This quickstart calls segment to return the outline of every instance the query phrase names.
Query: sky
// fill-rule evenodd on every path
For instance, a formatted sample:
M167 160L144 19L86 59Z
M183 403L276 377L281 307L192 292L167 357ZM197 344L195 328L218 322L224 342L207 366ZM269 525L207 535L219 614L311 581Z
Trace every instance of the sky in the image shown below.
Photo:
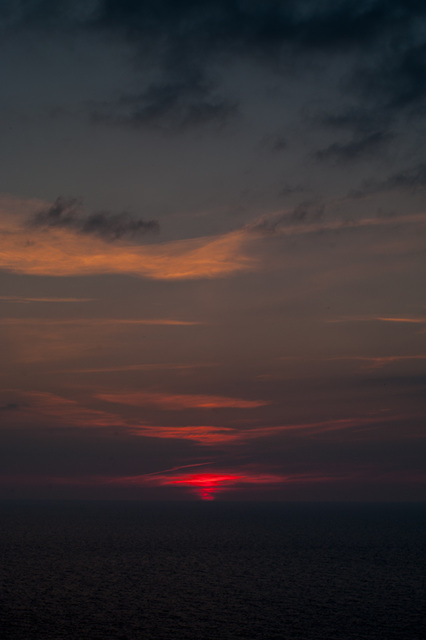
M335 501L417 501L425 499L426 367L426 4L417 0L85 0L5 0L0 7L0 488L0 498Z

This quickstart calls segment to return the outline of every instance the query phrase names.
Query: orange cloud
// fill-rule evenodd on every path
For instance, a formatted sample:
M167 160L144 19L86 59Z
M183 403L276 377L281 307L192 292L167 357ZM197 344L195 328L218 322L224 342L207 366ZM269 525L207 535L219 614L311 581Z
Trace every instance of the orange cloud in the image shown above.
M329 323L334 323L357 322L381 322L396 323L419 324L426 324L426 317L396 317L374 316L342 316L344 317L329 319L324 322Z
M185 426L181 427L165 426L145 426L136 427L131 431L136 435L164 439L181 439L194 441L200 444L209 446L227 443L243 439L244 434L228 427L204 426Z
M260 407L269 404L267 401L250 400L212 395L201 395L171 394L156 392L122 392L118 393L100 393L96 397L108 402L128 405L133 406L154 406L160 409L169 410L180 410L196 408L201 409L230 408L248 409Z
M375 320L383 322L409 323L419 324L423 324L426 323L426 317L420 317L415 318L405 317L376 317Z
M67 229L29 230L9 223L0 228L0 268L16 273L35 275L68 276L104 274L110 273L134 275L158 280L173 280L222 277L234 273L251 269L255 266L254 260L248 256L246 249L251 237L243 230L237 231L215 236L197 238L146 245L138 245L121 242L108 243L97 237L79 235Z
M32 425L37 420L50 427L100 428L121 427L125 432L140 436L153 438L190 440L206 445L212 445L238 439L239 434L232 429L224 427L206 426L177 427L173 426L155 426L147 425L142 422L135 423L122 417L118 414L89 408L82 405L78 402L49 392L8 390L6 404L12 404L17 409L8 412L7 421L12 426L23 426ZM14 402L10 403L10 397L15 398Z
M152 426L143 425L130 428L135 435L147 437L191 440L203 445L210 446L232 443L240 443L255 439L265 438L287 432L298 432L308 434L318 434L360 427L367 424L380 423L389 420L389 417L381 416L374 416L370 417L347 418L309 423L300 423L271 426L260 426L243 429L221 426ZM400 416L391 418L398 419Z
M11 427L23 427L32 426L36 423L51 428L71 427L76 428L117 428L130 435L150 438L187 440L205 446L232 445L287 433L306 435L318 435L333 431L339 431L350 429L370 428L374 425L386 424L400 420L408 416L379 414L306 423L297 423L272 426L257 426L241 429L226 426L206 425L177 426L173 425L155 425L132 421L116 413L95 409L82 405L77 401L48 392L11 390L4 390L4 399L0 401L0 405L12 407L3 418L4 423Z
M70 319L40 318L0 318L0 325L13 326L44 326L48 327L57 326L86 326L98 328L99 327L107 327L124 325L126 326L130 325L155 326L192 326L202 324L195 321L188 321L172 319L132 319L110 318L74 318Z
M251 251L252 245L269 235L294 236L393 225L425 225L426 213L394 217L359 218L353 220L329 219L316 223L292 224L291 211L280 211L265 214L244 228L213 236L194 238L144 245L133 244L125 241L107 242L96 236L80 234L69 228L30 229L25 226L25 219L46 207L46 203L34 200L22 201L16 198L5 198L0 196L0 214L4 222L0 228L0 269L22 274L60 276L76 276L114 273L131 275L158 280L178 280L221 277L258 268L258 264Z

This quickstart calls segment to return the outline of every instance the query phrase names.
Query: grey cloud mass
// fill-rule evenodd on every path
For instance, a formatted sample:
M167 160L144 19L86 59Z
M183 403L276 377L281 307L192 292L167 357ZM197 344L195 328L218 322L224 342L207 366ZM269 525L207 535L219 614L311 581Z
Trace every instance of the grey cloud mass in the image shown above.
M321 222L324 218L326 208L324 204L316 201L304 201L289 211L285 211L277 215L267 216L263 216L252 224L247 227L248 231L268 235L273 235L279 232L283 226L309 224Z
M318 160L337 161L348 161L357 160L380 151L389 143L393 136L389 133L382 131L376 131L376 132L355 138L348 142L342 143L336 142L327 147L316 152L315 156Z
M159 230L159 223L153 220L146 221L138 219L126 212L119 213L97 212L86 215L81 213L79 200L59 197L50 208L37 212L28 219L27 224L32 227L39 228L67 228L82 234L93 234L110 241L119 239L126 236L131 237L157 231Z
M352 191L348 196L358 198L382 192L386 192L396 190L414 193L419 190L423 190L426 186L426 163L422 162L413 166L399 170L391 174L383 180L367 180L360 189Z
M123 91L120 97L90 110L91 121L136 127L159 123L178 128L226 120L235 110L235 103L221 90L220 71L236 60L267 66L285 80L287 69L296 67L300 73L310 69L312 62L326 65L338 56L346 60L347 68L342 88L356 100L355 111L369 111L372 119L377 109L386 111L391 121L401 110L418 110L425 98L426 54L426 6L423 2L395 0L325 2L319 3L310 0L262 1L242 2L234 0L159 0L155 3L144 0L101 0L85 3L66 0L22 2L11 1L3 5L0 17L4 32L15 32L24 29L42 29L48 33L83 34L113 38L131 47L135 60L156 67L158 78L145 82L139 79L140 89L130 94Z
M91 120L95 123L121 125L136 129L145 126L152 126L161 128L184 129L191 126L203 125L207 123L223 124L236 113L236 106L219 96L213 96L209 86L201 79L193 79L188 77L178 81L164 79L164 81L149 85L146 90L140 93L121 96L116 102L112 102L101 105L94 105L91 114Z

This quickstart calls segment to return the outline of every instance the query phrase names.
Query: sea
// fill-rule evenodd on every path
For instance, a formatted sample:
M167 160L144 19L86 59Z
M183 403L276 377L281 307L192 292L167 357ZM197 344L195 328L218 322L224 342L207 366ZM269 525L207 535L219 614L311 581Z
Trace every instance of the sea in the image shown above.
M204 501L180 502L7 502L0 503L0 639L7 640L426 640L426 504L301 504Z

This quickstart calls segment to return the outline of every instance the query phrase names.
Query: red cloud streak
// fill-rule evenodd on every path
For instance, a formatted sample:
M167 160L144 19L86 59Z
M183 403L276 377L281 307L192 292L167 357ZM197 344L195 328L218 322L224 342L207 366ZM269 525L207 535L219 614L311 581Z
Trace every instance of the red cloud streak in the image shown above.
M119 393L99 393L96 397L107 402L135 406L154 406L161 409L170 410L180 410L196 408L201 409L231 408L248 409L260 407L269 404L267 401L253 400L245 400L245 399L211 395L204 395L172 394L157 392L121 392Z
M284 475L255 472L236 472L218 471L214 472L173 474L163 472L133 476L102 476L54 477L40 476L36 477L20 476L0 476L0 485L35 486L42 486L47 485L51 486L110 487L166 487L179 486L190 489L202 500L214 500L216 493L235 488L242 488L246 485L271 485L295 483L318 482L329 481L330 477L309 474L291 475Z
M179 485L193 489L200 498L204 500L213 500L216 493L233 487L247 484L256 485L269 485L286 483L290 482L323 481L324 477L315 477L306 475L288 476L275 474L259 473L232 473L204 472L206 473L184 474L173 476L158 476L151 478L154 484L173 486Z

